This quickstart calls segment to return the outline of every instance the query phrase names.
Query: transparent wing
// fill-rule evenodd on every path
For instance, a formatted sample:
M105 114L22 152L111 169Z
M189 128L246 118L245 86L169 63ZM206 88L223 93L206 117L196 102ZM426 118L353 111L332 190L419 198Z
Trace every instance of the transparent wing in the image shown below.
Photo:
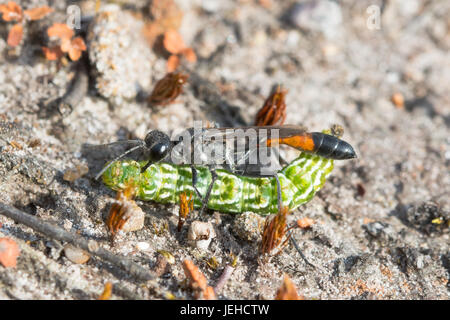
M306 133L306 128L299 126L272 126L260 127L256 126L225 128L202 128L198 129L190 128L183 132L183 142L177 146L179 152L175 152L178 163L192 163L196 165L208 165L218 167L223 167L231 171L238 173L244 173L248 171L255 172L264 167L272 167L275 161L277 166L271 171L275 171L280 168L278 153L272 151L267 142L270 138L277 141L285 137L296 135L302 135Z
M99 159L110 160L115 158L119 156L134 147L143 145L143 141L137 139L135 140L122 140L110 143L97 145L93 144L83 144L82 151L83 155L87 155L93 158ZM130 154L127 156L131 157L136 156L135 154Z
M286 126L254 126L234 128L207 129L204 133L211 136L215 139L205 139L208 140L214 140L214 145L226 145L226 150L223 154L227 160L232 159L235 166L241 166L247 164L255 166L263 166L268 164L268 162L273 161L273 153L270 146L276 146L279 140L288 137L303 135L307 132L306 128L299 126L290 125ZM270 144L267 143L271 140Z
M87 159L90 171L96 173L95 179L99 179L100 177L109 166L104 166L108 162L112 163L113 162L122 159L127 158L139 161L144 159L146 153L145 144L143 140L124 140L105 144L98 145L88 144L84 144L81 151L83 156Z

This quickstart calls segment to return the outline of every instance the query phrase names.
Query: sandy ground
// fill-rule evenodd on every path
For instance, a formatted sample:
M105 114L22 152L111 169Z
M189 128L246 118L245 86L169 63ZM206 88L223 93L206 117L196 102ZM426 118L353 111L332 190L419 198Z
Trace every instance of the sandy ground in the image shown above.
M185 41L197 53L198 61L192 68L191 80L174 104L151 109L141 96L149 93L156 81L165 75L167 55L150 48L139 34L144 22L130 12L143 12L144 20L148 18L146 0L124 5L117 13L120 19L94 17L95 1L74 2L52 1L53 13L44 19L29 24L27 36L17 50L13 50L5 43L10 23L0 22L0 201L89 239L118 255L125 255L148 270L156 269L160 249L170 252L176 259L167 271L150 284L140 282L110 263L94 257L83 265L69 261L60 248L64 245L0 215L0 236L14 239L22 249L16 268L0 268L0 299L96 299L108 280L114 284L113 299L161 299L167 291L179 299L192 299L182 267L182 260L192 259L214 287L225 266L233 261L230 252L238 257L236 269L220 294L219 299L273 299L285 273L292 279L300 293L308 299L449 299L450 253L449 247L450 189L450 55L450 3L446 1L319 1L314 5L300 7L293 1L178 1L184 19L179 30ZM317 197L290 215L289 222L306 216L317 222L308 230L294 230L293 236L307 258L316 268L309 267L290 244L278 255L263 259L258 252L261 237L248 220L259 220L250 214L240 216L216 213L194 219L212 222L216 234L207 251L192 248L187 241L188 222L181 232L177 232L178 207L138 201L146 216L144 229L119 235L112 248L104 220L116 194L92 178L107 159L92 160L82 149L83 143L101 144L129 137L143 138L151 128L168 132L192 126L194 120L213 120L224 126L253 124L255 115L275 84L282 84L287 90L287 123L304 125L313 131L319 131L337 122L345 128L344 138L355 147L359 159L339 162ZM63 65L45 60L40 53L46 28L56 22L66 22L66 6L74 3L81 6L84 17L80 33L88 42L89 90L72 112L61 115L49 101L65 95L79 68L75 62ZM89 173L72 182L62 179L65 171L78 167L90 167ZM369 23L372 5L381 10L379 29ZM19 1L24 9L47 5L46 1ZM390 99L395 94L401 94L405 103L396 105ZM219 265L211 267L207 262L214 256Z

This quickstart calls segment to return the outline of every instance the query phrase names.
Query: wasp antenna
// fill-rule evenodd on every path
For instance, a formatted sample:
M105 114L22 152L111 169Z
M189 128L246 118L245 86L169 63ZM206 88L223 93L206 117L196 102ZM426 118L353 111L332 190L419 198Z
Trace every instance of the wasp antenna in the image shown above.
M119 160L128 154L143 147L143 144L141 144L130 149L120 155L114 159L96 175L95 180L98 180L103 174L114 162Z
M337 124L333 124L330 129L330 134L338 138L342 138L342 137L344 134L344 129L341 125Z

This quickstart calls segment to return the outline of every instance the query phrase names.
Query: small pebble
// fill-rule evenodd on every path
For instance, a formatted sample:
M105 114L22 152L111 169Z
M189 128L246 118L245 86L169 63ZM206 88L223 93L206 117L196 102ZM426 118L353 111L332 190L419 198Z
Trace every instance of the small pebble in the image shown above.
M88 247L90 251L96 251L100 248L99 247L98 243L94 240L93 241L92 239L88 241Z
M71 261L78 264L82 264L87 262L90 258L90 255L85 251L70 244L68 244L64 246L64 252L66 257Z
M20 254L20 250L18 245L17 244L13 239L7 238L0 238L0 264L4 266L5 268L12 267L16 267L17 262L17 258Z
M302 229L306 229L311 227L315 222L314 220L307 217L303 217L305 218L298 219L297 222L297 226Z
M155 267L153 271L157 277L161 276L168 271L168 263L167 259L163 256L162 255L158 255Z
M243 240L250 241L248 242L253 242L257 241L261 239L261 233L263 229L265 218L253 212L246 212L241 214L235 218L234 223L232 229L236 236Z
M208 13L215 13L221 9L221 2L223 1L215 0L202 0L201 2L201 6L204 11Z
M150 246L149 243L145 242L139 242L136 244L136 248L140 251L146 251L148 250Z
M64 221L63 226L66 231L70 231L73 225L72 221L71 221L68 219L64 219Z
M127 201L127 205L128 205L126 216L129 217L128 220L123 226L121 230L124 232L128 232L135 231L142 229L144 226L145 214L141 208L133 201Z
M402 109L404 108L404 102L405 104L404 98L402 94L398 92L397 92L392 95L391 100L392 102L397 108Z
M395 231L393 229L389 224L383 222L377 221L373 222L371 222L367 224L363 225L363 227L368 233L368 234L377 239L384 242L389 242L393 241L396 237Z

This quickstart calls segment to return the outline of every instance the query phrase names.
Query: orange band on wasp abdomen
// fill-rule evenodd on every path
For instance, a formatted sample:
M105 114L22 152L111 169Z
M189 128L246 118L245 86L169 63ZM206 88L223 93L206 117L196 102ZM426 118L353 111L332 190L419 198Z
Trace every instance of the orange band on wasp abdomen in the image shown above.
M279 144L283 144L288 145L297 149L303 150L306 151L314 151L315 149L315 145L312 137L311 134L307 133L308 134L301 135L297 135L289 137L283 138L279 138L278 141ZM268 139L267 141L267 145L269 148L272 144L272 139Z

